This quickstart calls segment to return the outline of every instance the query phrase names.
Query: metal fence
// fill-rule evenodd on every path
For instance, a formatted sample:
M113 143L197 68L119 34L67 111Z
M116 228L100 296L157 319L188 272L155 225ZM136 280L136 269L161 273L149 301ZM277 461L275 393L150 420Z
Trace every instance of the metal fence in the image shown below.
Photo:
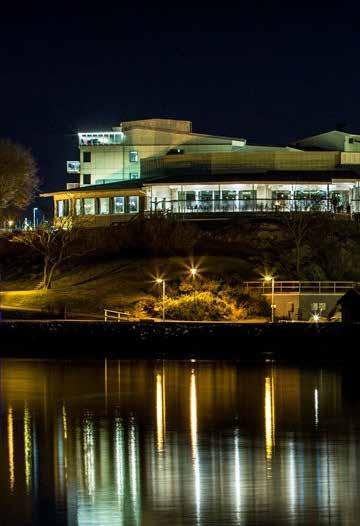
M130 313L112 310L106 309L104 311L104 321L116 321L121 322L119 321L129 320L131 316Z
M198 200L167 200L166 199L151 202L151 212L189 213L224 213L259 212L321 212L344 213L351 213L351 204L336 206L328 199L317 201L309 199L232 199Z
M351 281L278 281L274 280L274 293L303 293L326 294L340 294L345 292L350 289L360 285L359 283ZM263 294L271 294L272 290L272 286L271 282L261 280L253 281L244 282L243 285L246 292L253 291L257 291Z

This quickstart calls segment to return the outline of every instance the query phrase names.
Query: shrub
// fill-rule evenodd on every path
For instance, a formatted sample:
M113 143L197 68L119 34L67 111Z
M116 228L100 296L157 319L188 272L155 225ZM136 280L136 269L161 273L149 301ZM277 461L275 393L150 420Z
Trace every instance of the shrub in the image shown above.
M236 306L235 303L227 301L209 291L204 291L196 292L189 294L184 294L177 297L166 297L165 302L166 319L196 321L194 320L219 321L223 320L234 321L244 319L247 314L245 308ZM162 298L153 298L140 301L135 310L136 314L142 316L161 317L162 313Z

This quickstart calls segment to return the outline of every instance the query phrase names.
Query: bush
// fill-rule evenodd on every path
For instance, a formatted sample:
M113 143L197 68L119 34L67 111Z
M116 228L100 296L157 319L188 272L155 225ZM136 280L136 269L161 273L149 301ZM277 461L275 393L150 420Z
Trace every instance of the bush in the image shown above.
M167 319L194 321L198 320L211 321L234 321L246 318L247 313L244 307L238 307L232 302L227 301L209 291L204 291L196 292L189 294L184 294L174 298L168 296L165 300L165 314ZM162 298L151 298L140 301L137 306L135 313L139 316L161 317L163 305Z

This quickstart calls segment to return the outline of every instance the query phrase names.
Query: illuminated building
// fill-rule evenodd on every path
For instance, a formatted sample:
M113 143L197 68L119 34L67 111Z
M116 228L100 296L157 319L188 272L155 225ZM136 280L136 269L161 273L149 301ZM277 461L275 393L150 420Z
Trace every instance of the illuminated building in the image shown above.
M266 213L288 211L314 211L351 214L360 212L360 136L343 134L339 140L337 131L296 142L296 147L281 147L248 145L246 139L199 134L192 132L192 122L163 119L149 119L140 121L125 122L109 131L79 133L80 161L68 161L68 172L79 175L79 183L69 183L66 190L42 195L54 199L55 217L85 216L89 224L102 226L130 220L134 214L164 212L180 217L214 217L214 214L229 215L236 213Z

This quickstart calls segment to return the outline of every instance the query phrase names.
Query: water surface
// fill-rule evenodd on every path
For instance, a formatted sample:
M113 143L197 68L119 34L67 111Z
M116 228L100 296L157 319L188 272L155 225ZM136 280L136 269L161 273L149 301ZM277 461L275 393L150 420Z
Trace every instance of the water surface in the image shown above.
M0 470L1 525L31 525L60 524L68 526L198 525L337 524L360 524L360 407L356 388L344 374L335 370L287 368L271 364L249 367L229 362L189 362L124 361L60 362L1 360L0 365L1 411Z

